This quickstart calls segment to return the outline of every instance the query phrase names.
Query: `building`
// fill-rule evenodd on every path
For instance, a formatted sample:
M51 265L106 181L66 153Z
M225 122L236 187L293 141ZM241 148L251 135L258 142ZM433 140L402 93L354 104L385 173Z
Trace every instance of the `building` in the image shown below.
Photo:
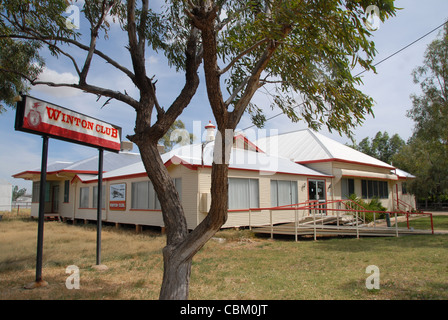
M277 136L260 139L255 143L268 153L273 153L287 158L296 163L301 164L317 171L333 176L331 184L326 186L326 192L322 194L320 200L327 200L330 196L332 200L347 199L352 193L366 200L370 200L376 196L389 211L402 210L410 208L415 209L415 197L406 192L406 180L416 178L408 173L393 166L340 143L312 130L307 129L288 133ZM314 196L310 194L310 199Z
M262 139L253 143L241 134L234 137L229 163L229 214L225 227L253 226L284 222L293 221L294 210L277 211L273 217L269 208L296 204L314 200L323 203L329 200L341 199L353 193L370 198L377 195L389 210L393 210L397 204L412 202L413 198L410 194L403 198L403 183L412 176L384 163L309 130L301 130L293 133ZM128 151L117 153L104 153L104 160L102 216L105 222L164 227L160 205L139 155ZM189 228L194 229L206 216L210 206L211 171L214 143L214 127L211 123L206 126L207 137L205 142L180 147L161 155L162 159L170 174L180 195ZM95 157L74 163L55 163L48 166L45 213L67 219L96 220L97 210L98 158ZM13 177L33 180L33 193L32 216L38 216L39 170L32 170L17 174Z
M0 212L11 212L12 196L12 185L8 182L2 179L0 179Z

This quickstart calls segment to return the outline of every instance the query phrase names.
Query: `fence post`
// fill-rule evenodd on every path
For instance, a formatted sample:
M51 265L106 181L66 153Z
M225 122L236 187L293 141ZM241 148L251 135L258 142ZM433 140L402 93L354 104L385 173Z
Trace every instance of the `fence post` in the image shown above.
M273 223L272 214L272 210L270 210L270 217L271 231L271 239L273 239Z
M432 213L430 213L431 227L432 233L434 236L434 228L433 221L433 217Z
M317 240L316 231L316 222L315 218L316 208L314 208L313 213L313 217L314 233L314 238L315 242Z
M356 211L356 229L357 239L359 239L359 222L358 215L358 211Z
M297 229L298 227L298 213L297 204L295 207L295 240L297 243L298 239L298 233L297 235L298 231Z
M407 211L406 213L407 225L407 229L410 229L409 222L409 215Z
M251 223L251 211L249 207L249 229L252 230Z
M397 217L398 219L397 214L397 212L395 212L395 225L396 233L396 237L398 237L398 221Z
M337 226L339 230L339 212L341 208L340 203L338 203L338 207L339 207L337 211L336 210L337 216Z
M376 212L373 212L373 216L374 222L373 220L374 224L374 228L376 228Z

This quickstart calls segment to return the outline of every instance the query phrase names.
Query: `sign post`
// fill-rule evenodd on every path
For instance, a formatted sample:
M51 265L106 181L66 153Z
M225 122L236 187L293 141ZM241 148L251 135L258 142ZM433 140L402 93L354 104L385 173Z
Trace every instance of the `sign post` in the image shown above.
M47 282L43 280L42 275L44 219L45 217L45 199L48 147L49 137L57 139L93 147L99 148L98 181L97 229L97 245L96 262L100 269L104 269L105 266L100 267L101 261L101 241L102 219L102 193L103 155L104 150L115 152L121 151L121 128L94 118L84 115L54 104L28 96L22 96L22 100L17 103L17 107L15 123L15 130L41 135L43 139L39 202L38 232L36 262L36 281L24 287L29 289L46 286Z
M41 163L41 175L39 195L38 227L37 243L36 266L36 274L35 281L25 286L26 289L31 289L39 287L43 287L48 285L48 283L42 279L42 272L43 250L44 219L46 180L47 167L48 149L48 143L49 139L48 136L43 136L42 158Z
M96 260L96 264L95 268L102 270L108 269L107 267L101 264L101 243L102 221L102 196L103 194L102 189L103 167L103 149L99 149L99 157L98 172L98 176L97 209L97 243Z

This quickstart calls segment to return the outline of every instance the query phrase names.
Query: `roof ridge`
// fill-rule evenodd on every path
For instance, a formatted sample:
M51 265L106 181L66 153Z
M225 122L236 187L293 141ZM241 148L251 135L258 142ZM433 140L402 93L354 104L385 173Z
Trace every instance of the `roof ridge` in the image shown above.
M305 128L303 129L295 130L287 132L271 135L263 137L264 138L268 138L276 136L284 135L298 132L303 131L311 130L309 128ZM260 140L261 139L257 139L256 141Z
M328 149L316 135L312 130L309 130L310 133L317 142L322 148L325 152L330 158L334 158L333 154L328 150Z
M78 166L85 163L93 160L94 159L99 157L100 156L97 155L84 159L74 162L69 166L63 169L65 169L66 170L70 168L73 168L74 166Z

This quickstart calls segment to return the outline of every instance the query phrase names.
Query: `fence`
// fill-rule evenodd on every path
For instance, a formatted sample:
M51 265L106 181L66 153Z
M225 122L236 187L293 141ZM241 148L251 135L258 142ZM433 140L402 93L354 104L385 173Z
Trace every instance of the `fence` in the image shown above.
M244 212L248 212L248 224L249 228L256 227L255 232L270 233L272 239L274 233L287 234L294 234L297 242L298 235L307 234L313 234L315 239L319 233L346 235L353 234L358 238L362 235L394 235L398 237L400 233L405 232L398 225L398 216L406 216L407 226L407 230L410 231L409 224L409 217L412 215L428 215L431 220L431 233L434 234L433 218L431 213L395 211L387 211L367 210L356 202L349 200L334 200L325 202L311 201L290 205L266 208L253 208L242 210L229 210L229 213L236 212L240 213ZM255 226L252 222L254 213L261 211L269 212L269 221L265 221L264 226ZM287 221L280 222L281 219L276 219L276 213L280 212L284 216L284 211L290 211L292 217ZM379 226L379 222L384 225L385 221L378 221L378 215L386 215L387 227ZM373 214L373 221L367 224L366 214ZM395 220L394 228L390 226L390 218L392 215ZM333 212L331 216L326 213Z
M31 202L12 202L11 205L0 205L0 212L10 212L14 209L17 209L17 211L20 211L20 209L30 209L31 207Z

